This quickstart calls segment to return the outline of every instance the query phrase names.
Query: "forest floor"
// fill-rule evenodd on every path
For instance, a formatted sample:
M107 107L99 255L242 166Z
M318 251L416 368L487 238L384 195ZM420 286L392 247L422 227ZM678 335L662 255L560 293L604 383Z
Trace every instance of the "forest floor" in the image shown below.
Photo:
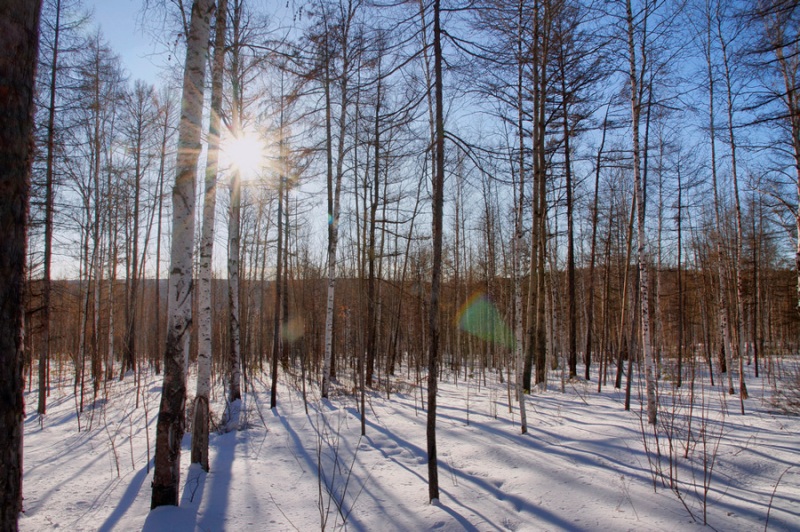
M777 386L765 377L755 379L749 366L746 371L750 395L741 416L739 398L706 383L676 389L666 380L660 381L660 412L657 435L642 419L641 390L634 384L632 410L623 411L624 393L607 386L598 394L596 381L553 381L548 390L527 396L528 433L520 434L518 405L509 406L508 388L493 371L464 381L463 372L440 383L437 431L441 496L437 505L429 505L427 488L425 391L411 374L393 376L390 399L385 391L367 394L366 436L361 437L357 396L340 392L322 402L310 386L306 410L296 379L281 379L277 408L270 410L267 377L250 380L244 402L242 430L210 436L210 473L189 464L189 434L184 438L180 506L149 511L156 415L160 397L160 376L145 375L138 392L133 376L109 382L95 402L88 391L80 419L70 377L54 378L48 413L43 419L35 414L36 388L26 395L29 413L25 420L23 532L53 529L80 530L218 531L225 530L456 530L684 530L702 527L704 520L716 531L800 530L800 417L778 414L769 401ZM224 407L219 388L212 404L218 414Z

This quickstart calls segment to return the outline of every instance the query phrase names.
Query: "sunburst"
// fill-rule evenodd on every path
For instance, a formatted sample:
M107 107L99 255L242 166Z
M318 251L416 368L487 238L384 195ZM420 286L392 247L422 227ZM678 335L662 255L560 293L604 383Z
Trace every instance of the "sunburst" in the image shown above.
M237 137L231 136L224 142L222 148L226 161L239 170L242 179L252 179L257 177L262 171L265 164L264 155L264 143L259 137L252 133L243 132Z

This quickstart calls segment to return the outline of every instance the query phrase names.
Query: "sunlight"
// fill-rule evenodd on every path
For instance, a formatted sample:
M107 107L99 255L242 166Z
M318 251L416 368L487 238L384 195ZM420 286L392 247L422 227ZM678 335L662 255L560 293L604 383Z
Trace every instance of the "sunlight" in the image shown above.
M241 174L243 180L256 178L262 170L265 163L264 158L264 143L256 134L249 132L244 132L238 137L229 137L223 144L222 150L228 163L238 168Z

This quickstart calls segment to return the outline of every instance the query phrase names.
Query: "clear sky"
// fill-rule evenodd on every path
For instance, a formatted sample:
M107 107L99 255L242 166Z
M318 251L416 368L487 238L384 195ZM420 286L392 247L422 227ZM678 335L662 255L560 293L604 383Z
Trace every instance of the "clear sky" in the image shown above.
M86 8L90 9L94 12L93 23L101 29L103 36L114 52L121 56L123 66L130 76L131 80L142 79L148 83L157 84L160 78L158 64L163 60L163 56L155 53L161 51L161 46L142 30L142 0L84 0Z

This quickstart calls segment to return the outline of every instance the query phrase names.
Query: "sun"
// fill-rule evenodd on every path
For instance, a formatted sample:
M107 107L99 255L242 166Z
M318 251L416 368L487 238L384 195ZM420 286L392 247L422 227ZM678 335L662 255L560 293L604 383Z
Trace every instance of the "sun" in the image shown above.
M249 133L243 133L236 137L230 136L223 144L222 150L228 163L232 165L240 171L242 179L254 178L261 172L264 165L264 143L255 134Z

